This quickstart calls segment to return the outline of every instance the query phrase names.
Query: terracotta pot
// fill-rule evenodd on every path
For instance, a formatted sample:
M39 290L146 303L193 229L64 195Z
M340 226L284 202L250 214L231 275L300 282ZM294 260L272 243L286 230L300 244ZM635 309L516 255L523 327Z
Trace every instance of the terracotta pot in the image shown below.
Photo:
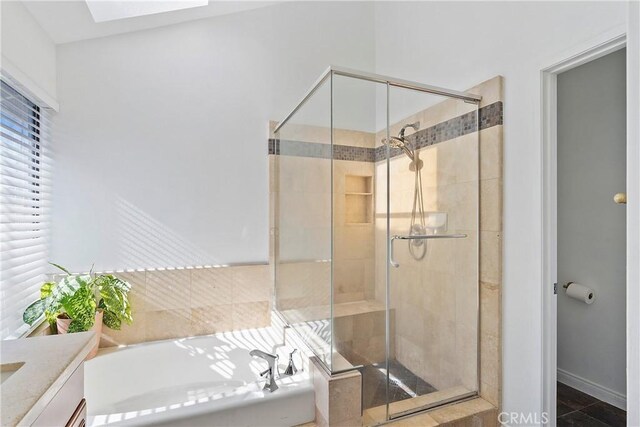
M93 326L90 330L95 332L95 344L92 350L90 351L85 360L93 359L97 353L100 341L102 331L103 319L103 311L99 309L96 313L95 322ZM66 334L72 319L61 317L59 316L56 321L57 328L58 334Z

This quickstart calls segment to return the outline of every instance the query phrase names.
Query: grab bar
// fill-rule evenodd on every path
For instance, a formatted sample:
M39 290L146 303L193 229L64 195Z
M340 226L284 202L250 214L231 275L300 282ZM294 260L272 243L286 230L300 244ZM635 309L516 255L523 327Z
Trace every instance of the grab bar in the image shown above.
M395 235L390 238L389 261L392 266L398 268L400 264L394 260L394 240L417 240L440 239L465 238L468 236L465 234L443 234L441 235Z

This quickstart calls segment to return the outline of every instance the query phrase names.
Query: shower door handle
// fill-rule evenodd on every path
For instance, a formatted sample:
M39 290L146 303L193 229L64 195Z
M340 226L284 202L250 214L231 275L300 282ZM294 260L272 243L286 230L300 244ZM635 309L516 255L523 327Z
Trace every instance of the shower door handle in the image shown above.
M441 239L464 238L468 236L465 234L443 234L441 235L397 235L391 236L390 240L389 253L389 263L394 267L398 268L400 264L394 260L394 244L395 240L420 240Z

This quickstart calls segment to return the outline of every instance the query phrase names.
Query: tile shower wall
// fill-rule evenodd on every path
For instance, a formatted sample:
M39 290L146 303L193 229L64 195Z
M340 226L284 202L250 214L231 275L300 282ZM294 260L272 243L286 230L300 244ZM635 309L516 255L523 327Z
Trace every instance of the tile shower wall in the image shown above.
M272 206L288 211L287 221L295 223L296 227L280 226L279 239L286 242L286 254L281 252L278 267L278 309L285 310L330 304L331 267L330 259L331 235L331 148L327 141L327 129L315 126L287 124L287 140L280 140L280 151L272 138L269 143L271 179L270 194ZM374 223L349 224L346 220L352 208L346 201L346 191L345 180L347 175L373 177L374 173L373 155L374 135L370 133L335 129L333 188L334 222L334 303L345 303L373 298L374 291ZM273 208L271 224L275 224ZM283 162L276 168L275 161ZM272 121L271 130L276 125Z
M419 263L409 259L405 245L398 245L397 256L402 266L396 273L403 289L391 286L393 334L391 356L440 390L460 383L475 390L476 364L480 360L480 394L495 406L500 406L501 363L500 334L502 198L502 79L497 77L469 90L483 96L478 115L480 133L469 133L475 126L475 107L452 100L445 101L391 126L391 134L397 134L403 123L420 120L422 130L409 139L419 152L426 165L423 174L426 211L445 211L450 213L449 231L466 232L468 239L441 241L432 245L426 259ZM364 300L384 307L386 282L386 189L384 185L386 174L385 152L377 143L384 135L358 132L336 131L336 145L360 147L334 149L335 181L335 268L336 303ZM280 177L283 182L298 181L299 191L304 193L305 178L321 186L331 179L330 168L321 162L328 162L331 152L323 142L327 140L326 129L301 126L287 130L287 140L281 142L281 148L287 151L287 166L298 163L297 167L281 169L290 176ZM329 303L330 263L305 262L280 264L279 300L283 309ZM372 167L374 171L374 221L371 227L352 227L344 223L344 175L371 175ZM408 170L408 161L398 150L390 163L394 189L391 195L392 206L411 207L414 175ZM355 351L357 346L348 343L358 335L350 326L356 319L345 319L336 321L335 344L339 352ZM271 140L269 146L272 177L272 206L276 206L277 177L273 174L279 147ZM393 233L405 234L408 228L409 214L392 214ZM478 287L481 308L479 330L475 319ZM480 231L476 227L478 195L480 199ZM363 354L377 346L370 344L360 347ZM479 270L474 257L479 244ZM479 334L480 358L476 351L476 338ZM329 203L329 188L325 187L325 203ZM360 279L360 265L364 266L365 279ZM478 136L480 168L478 181ZM330 212L329 206L322 206L323 211Z
M448 231L466 233L469 238L429 242L427 256L420 263L411 258L404 242L396 242L396 257L402 267L391 272L391 305L395 310L395 354L398 361L441 391L460 384L473 391L476 380L476 301L478 284L480 288L480 394L497 407L500 403L500 295L501 273L502 188L502 79L497 77L468 90L483 96L479 114L480 178L478 183L477 133L469 133L468 121L475 118L473 107L455 100L447 100L392 125L390 132L393 136L404 123L420 120L422 130L409 139L419 151L425 165L422 176L426 211L448 212L449 216ZM399 151L389 164L392 181L391 201L392 234L406 234L409 227L409 211L413 194L414 174L408 169L409 161ZM376 298L385 301L386 238L386 187L378 185L376 195ZM376 181L386 181L386 162L377 162L376 167ZM476 227L478 192L480 197L480 232ZM480 247L480 265L478 273L475 257L478 238Z
M101 343L103 347L167 339L210 334L240 329L262 327L270 325L270 305L272 289L272 283L269 265L241 265L237 266L192 268L121 272L113 273L132 285L130 296L134 320L133 325L124 325L119 332L105 327Z

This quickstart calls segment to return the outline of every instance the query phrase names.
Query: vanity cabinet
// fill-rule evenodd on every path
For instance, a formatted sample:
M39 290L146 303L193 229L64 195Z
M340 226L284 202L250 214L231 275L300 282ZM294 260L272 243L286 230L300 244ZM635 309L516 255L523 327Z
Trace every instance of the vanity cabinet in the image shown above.
M84 363L81 363L40 414L32 425L38 427L49 427L53 426L68 427L84 427L86 422L86 402L84 398Z

